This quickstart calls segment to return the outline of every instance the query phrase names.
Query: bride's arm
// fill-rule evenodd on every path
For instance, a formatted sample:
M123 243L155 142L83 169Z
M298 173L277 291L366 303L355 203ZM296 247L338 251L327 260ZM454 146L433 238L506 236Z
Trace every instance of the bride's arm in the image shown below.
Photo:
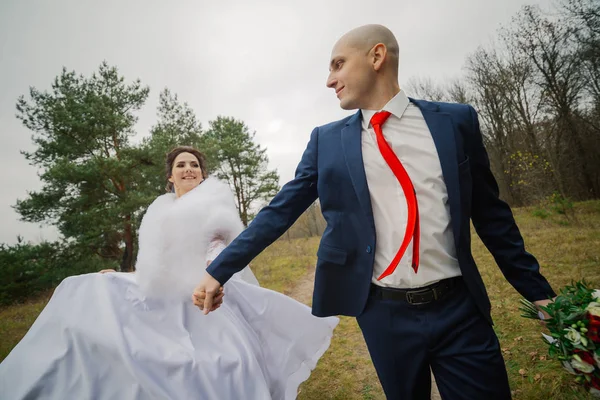
M206 262L207 267L226 247L225 239L221 236L217 235L217 236L213 238L209 244L207 251ZM218 291L214 299L213 308L211 311L218 309L221 305L223 301L224 295L223 287L221 286ZM195 297L194 304L197 305L203 304L205 299L205 293L199 293L193 295L194 299Z
M207 266L225 249L226 245L224 238L220 236L215 236L217 237L213 238L209 244L207 254Z

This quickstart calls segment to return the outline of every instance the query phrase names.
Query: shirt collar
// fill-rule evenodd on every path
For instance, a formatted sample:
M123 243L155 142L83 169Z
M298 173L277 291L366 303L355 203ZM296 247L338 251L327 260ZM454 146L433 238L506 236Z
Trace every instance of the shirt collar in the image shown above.
M383 111L387 111L397 118L401 118L406 109L409 105L410 101L403 90L401 90L380 110L371 110L361 109L363 125L369 128L371 119L376 112Z

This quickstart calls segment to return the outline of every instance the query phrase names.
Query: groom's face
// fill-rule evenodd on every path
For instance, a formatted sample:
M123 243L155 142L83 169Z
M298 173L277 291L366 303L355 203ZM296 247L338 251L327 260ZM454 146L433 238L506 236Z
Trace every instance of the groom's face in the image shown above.
M371 91L374 86L374 72L369 61L369 51L357 48L348 44L343 41L339 41L333 48L329 69L330 73L327 80L327 87L334 89L339 100L342 109L348 110L364 108L370 96Z

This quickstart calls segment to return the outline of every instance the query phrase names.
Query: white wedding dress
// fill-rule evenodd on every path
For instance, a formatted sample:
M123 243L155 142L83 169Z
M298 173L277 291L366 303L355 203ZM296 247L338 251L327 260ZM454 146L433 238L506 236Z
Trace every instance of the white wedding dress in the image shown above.
M219 309L205 316L191 301L191 295L207 263L242 230L228 186L213 178L208 178L204 183L178 199L172 194L161 195L148 209L140 227L140 244L135 273L86 274L67 278L56 289L50 301L25 336L0 365L0 399L258 399L295 399L299 384L306 380L329 345L338 317L318 318L311 314L310 308L282 294L260 287L249 268L244 269L224 285L224 303Z

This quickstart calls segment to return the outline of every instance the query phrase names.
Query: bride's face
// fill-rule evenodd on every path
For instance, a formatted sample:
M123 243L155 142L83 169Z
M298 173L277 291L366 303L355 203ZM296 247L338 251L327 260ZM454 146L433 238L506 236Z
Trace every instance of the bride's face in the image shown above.
M169 180L175 186L175 192L178 197L190 191L200 184L204 180L198 159L192 154L184 151L175 158Z

